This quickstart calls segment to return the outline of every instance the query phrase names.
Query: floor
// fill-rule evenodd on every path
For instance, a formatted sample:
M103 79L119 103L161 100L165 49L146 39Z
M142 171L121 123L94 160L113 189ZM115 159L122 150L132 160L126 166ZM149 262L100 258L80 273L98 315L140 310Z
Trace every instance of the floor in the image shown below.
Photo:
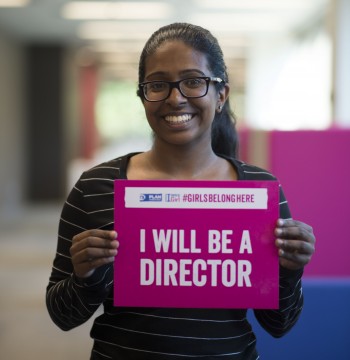
M84 360L89 359L92 343L89 334L93 319L78 328L65 332L59 329L51 320L46 309L45 300L45 292L51 270L52 262L56 249L58 221L63 203L53 204L25 206L19 210L5 216L0 216L0 359L9 360ZM101 162L132 151L142 151L150 147L150 139L141 139L137 138L105 148L96 154L96 158L86 161L78 160L71 163L68 173L68 192L74 184L81 172Z
M64 332L54 325L49 316L45 304L45 291L50 273L52 260L55 252L57 227L60 211L60 205L47 205L25 208L20 217L20 221L2 223L0 229L0 286L1 290L0 303L0 358L6 360L32 359L69 360L89 359L89 355L92 344L89 334L91 320L79 328Z

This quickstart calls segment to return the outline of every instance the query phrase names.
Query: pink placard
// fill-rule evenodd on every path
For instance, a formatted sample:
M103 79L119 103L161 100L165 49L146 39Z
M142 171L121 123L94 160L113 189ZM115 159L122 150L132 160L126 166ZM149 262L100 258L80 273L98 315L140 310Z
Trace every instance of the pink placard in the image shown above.
M217 308L278 308L279 268L277 249L274 244L274 230L279 211L279 184L275 181L229 181L115 180L115 226L120 244L119 252L115 259L114 268L114 306L140 307Z

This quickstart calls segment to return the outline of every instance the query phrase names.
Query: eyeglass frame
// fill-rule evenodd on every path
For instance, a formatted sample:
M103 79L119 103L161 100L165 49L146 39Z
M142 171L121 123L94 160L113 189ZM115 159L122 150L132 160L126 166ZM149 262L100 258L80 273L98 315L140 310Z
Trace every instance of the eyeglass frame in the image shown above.
M138 84L138 94L142 96L142 98L149 102L158 102L163 101L169 98L173 89L176 88L184 98L200 98L206 96L208 92L210 82L223 83L224 85L225 81L224 80L218 77L198 76L196 77L191 77L183 79L176 81L172 81L158 80L143 82ZM206 90L204 94L200 96L188 96L184 94L183 93L180 87L180 83L187 80L191 80L189 79L202 79L206 81ZM147 99L147 98L144 91L146 85L150 83L156 83L158 82L165 83L169 84L169 90L168 95L164 98L160 100L151 100Z

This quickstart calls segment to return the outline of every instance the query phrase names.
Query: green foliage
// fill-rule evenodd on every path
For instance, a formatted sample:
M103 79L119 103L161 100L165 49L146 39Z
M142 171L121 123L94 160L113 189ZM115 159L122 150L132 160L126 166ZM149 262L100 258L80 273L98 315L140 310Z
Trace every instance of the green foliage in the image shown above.
M96 105L96 124L102 139L109 140L124 138L130 136L148 136L151 132L145 115L143 106L140 99L136 95L136 84L131 82L125 82L109 81L101 84Z

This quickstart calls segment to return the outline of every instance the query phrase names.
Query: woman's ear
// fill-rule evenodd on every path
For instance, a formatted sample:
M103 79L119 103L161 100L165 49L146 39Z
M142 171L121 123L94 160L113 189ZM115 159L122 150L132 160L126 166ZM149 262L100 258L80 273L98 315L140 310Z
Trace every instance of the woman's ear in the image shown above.
M224 87L223 88L219 90L218 94L217 111L220 113L229 95L230 88L229 84L225 83Z

